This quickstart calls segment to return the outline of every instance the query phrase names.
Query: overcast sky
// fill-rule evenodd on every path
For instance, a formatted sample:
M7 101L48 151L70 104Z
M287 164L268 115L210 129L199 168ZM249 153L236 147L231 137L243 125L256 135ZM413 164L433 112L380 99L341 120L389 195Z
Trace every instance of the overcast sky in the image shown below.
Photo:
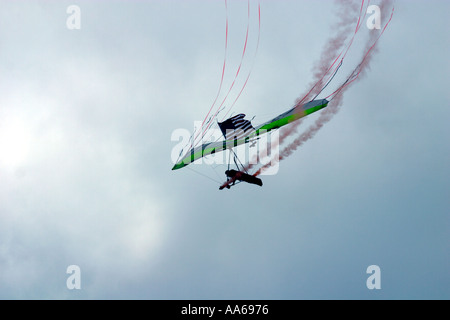
M217 183L186 168L172 172L171 152L178 142L170 140L173 132L181 127L192 131L194 121L203 120L217 94L224 57L225 31L225 1L0 1L0 299L450 299L450 224L449 65L448 1L395 1L395 16L379 43L369 72L346 92L340 112L280 166L277 175L263 177L264 187L243 184L219 192ZM337 20L333 1L261 1L261 25L260 44L255 58L258 2L251 0L249 22L246 1L228 0L229 35L224 88L228 90L240 61L246 29L249 23L248 50L238 82L231 93L233 102L251 67L251 76L233 111L247 113L257 124L289 109L312 81L315 66ZM381 271L381 290L368 290L366 268L377 264ZM81 272L81 289L68 290L66 283L69 265L79 265ZM68 7L75 4L81 9L81 29L67 29ZM223 183L225 176L212 170L208 177ZM206 166L193 164L192 168L208 173ZM357 54L345 60L350 65L357 63Z

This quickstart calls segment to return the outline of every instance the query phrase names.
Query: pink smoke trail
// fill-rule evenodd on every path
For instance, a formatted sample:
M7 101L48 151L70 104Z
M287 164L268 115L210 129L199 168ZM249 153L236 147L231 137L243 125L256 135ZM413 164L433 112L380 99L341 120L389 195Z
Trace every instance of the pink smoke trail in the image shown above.
M363 0L359 9L359 14L358 19L353 36L346 48L344 46L347 39L347 34L350 30L354 22L353 17L358 11L358 5L351 0L342 0L337 2L338 6L337 7L338 10L337 15L339 19L335 26L336 34L330 38L322 51L321 57L314 67L315 72L310 85L310 90L300 98L296 100L295 106L299 106L308 101L318 94L323 87L334 73L339 66L338 64L334 70L330 72L340 59L342 62L353 43L355 37L361 25L361 19L365 1ZM283 143L285 139L295 132L301 124L303 120L302 118L287 128L285 128L281 131L280 138L280 143ZM330 77L325 81L324 79L327 74Z
M317 120L306 130L298 137L281 151L269 164L261 167L255 172L254 176L259 175L271 165L288 157L308 140L312 139L315 135L338 111L343 102L343 97L344 93L360 76L364 76L370 67L371 60L376 49L376 45L379 39L386 29L393 17L394 9L392 9L392 12L388 21L385 25L383 29L379 34L372 32L366 44L366 52L360 63L353 71L345 82L334 92L329 96L334 95L327 108L322 112ZM383 0L380 5L380 11L383 17L387 15L387 11L390 6L391 2L390 0Z
M354 23L353 17L359 11L359 15L356 27L352 38L347 48L346 54L352 43L355 36L361 25L361 16L365 1L363 0L360 7L352 0L342 0L337 2L337 12L338 20L334 26L335 33L327 42L323 50L320 58L313 68L315 71L308 91L295 101L295 107L301 105L319 93L325 82L324 78L336 64L344 52L345 48L344 46L348 36L347 35ZM286 138L296 133L298 128L304 120L299 119L288 127L281 130L277 144L272 146L275 148L283 143ZM254 158L245 169L250 171L257 162Z

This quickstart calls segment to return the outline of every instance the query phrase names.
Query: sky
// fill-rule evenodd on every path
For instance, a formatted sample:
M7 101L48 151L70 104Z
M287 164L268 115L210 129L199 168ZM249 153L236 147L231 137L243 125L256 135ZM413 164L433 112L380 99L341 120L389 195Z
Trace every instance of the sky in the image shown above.
M250 19L246 1L230 0L204 1L22 1L0 0L0 299L450 299L450 213L449 72L448 1L395 1L395 15L379 42L368 72L346 91L339 112L310 140L280 163L277 174L262 176L264 187L240 184L228 190L218 190L226 175L201 163L172 172L173 132L178 129L193 130L194 122L204 118L218 93L227 39L226 68L220 100L225 96L240 63L247 24L249 28L247 52L228 104L235 98L249 73L250 77L232 111L247 113L258 124L289 109L309 86L322 51L336 28L337 7L334 1L250 1ZM381 289L368 289L368 266L379 265ZM68 288L68 266L79 266L79 289ZM70 4L80 8L80 29L67 28L73 11L66 12ZM360 59L361 49L356 43L343 68L350 68ZM261 8L260 44L256 50L258 32L257 5ZM316 119L315 113L299 129ZM225 37L226 16L230 30Z

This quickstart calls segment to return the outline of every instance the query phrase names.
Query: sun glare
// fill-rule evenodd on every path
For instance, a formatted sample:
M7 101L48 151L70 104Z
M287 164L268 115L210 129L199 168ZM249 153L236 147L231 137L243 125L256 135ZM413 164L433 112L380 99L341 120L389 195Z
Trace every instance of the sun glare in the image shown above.
M31 133L23 121L19 119L8 119L7 121L3 121L0 125L0 165L8 167L17 167L24 163L29 152L31 137Z

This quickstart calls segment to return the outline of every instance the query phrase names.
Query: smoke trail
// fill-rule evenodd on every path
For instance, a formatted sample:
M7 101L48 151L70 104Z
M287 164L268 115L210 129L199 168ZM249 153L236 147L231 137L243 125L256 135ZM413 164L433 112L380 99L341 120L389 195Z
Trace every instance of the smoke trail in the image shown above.
M335 33L327 42L323 49L319 60L313 67L313 77L309 86L310 89L299 97L295 102L295 106L298 106L309 100L314 96L319 93L325 82L324 78L337 63L341 55L349 33L354 23L354 17L360 10L357 4L352 0L342 0L337 2L337 14L338 20L334 26ZM287 128L283 129L280 135L281 142L301 125L302 119ZM364 0L361 3L364 4Z
M311 88L295 100L295 107L301 105L319 93L325 82L324 78L329 74L332 69L342 55L347 38L354 22L354 16L359 12L358 24L361 17L361 10L365 1L363 0L360 9L354 0L336 0L336 15L339 19L333 26L334 34L327 42L322 51L320 59L313 65L313 77L308 87ZM276 148L285 141L286 138L296 133L304 119L301 118L287 127L280 129L279 140L271 148ZM246 170L252 169L257 163L256 157L246 166Z
M364 76L370 68L370 62L377 50L376 45L377 41L384 31L391 20L393 12L392 11L391 17L385 26L381 33L371 32L366 44L365 54L361 61L348 78L335 92L335 94L328 105L321 113L318 119L306 130L292 142L288 146L284 147L278 155L270 162L268 164L261 167L255 172L254 176L257 176L266 170L270 165L280 161L288 157L308 140L312 139L315 135L338 111L343 102L343 96L346 90L358 79ZM382 17L387 16L388 10L391 5L391 0L382 0L380 4L380 10ZM292 128L284 132L282 138L280 136L280 143L294 131ZM333 59L333 56L323 54L320 60L322 65L326 63L326 59ZM331 47L335 50L340 43L338 38L334 38ZM316 78L323 72L323 68L322 71L317 73L315 76ZM349 0L341 3L348 5Z

